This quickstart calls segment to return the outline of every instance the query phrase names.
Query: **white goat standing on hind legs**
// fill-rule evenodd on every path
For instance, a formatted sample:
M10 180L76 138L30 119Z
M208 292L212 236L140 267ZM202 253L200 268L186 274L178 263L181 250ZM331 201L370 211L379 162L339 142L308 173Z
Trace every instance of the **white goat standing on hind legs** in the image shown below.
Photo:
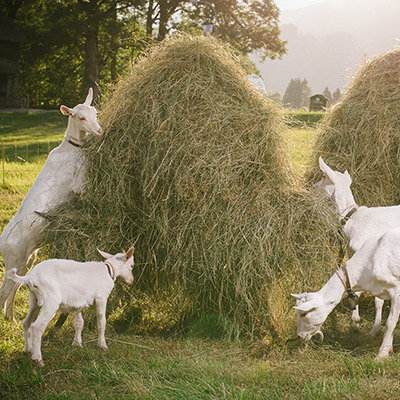
M41 351L41 338L47 326L57 311L75 312L75 337L72 345L82 346L81 334L84 323L81 311L86 307L96 302L98 333L98 345L106 351L107 347L105 339L106 315L106 306L108 298L114 286L115 280L119 277L123 278L127 284L132 284L133 280L132 269L134 265L133 246L127 252L114 255L98 250L106 260L105 262L78 262L70 260L54 259L44 261L40 263L29 273L25 276L17 276L15 267L7 272L6 277L18 284L27 285L30 293L30 308L28 314L23 323L24 330L25 346L24 351L32 353L32 359L37 362L39 366L44 366Z
M85 179L85 167L83 157L79 148L83 143L86 133L99 137L102 133L102 129L97 121L95 108L90 105L93 97L93 92L90 88L85 102L73 108L69 108L63 105L60 107L61 113L69 117L68 124L63 142L56 148L51 151L43 168L36 179L17 212L5 228L0 237L0 251L3 257L6 271L16 267L19 275L24 275L34 262L36 251L40 244L40 237L44 227L44 219L35 212L45 213L57 205L67 200L70 192L81 192ZM0 312L5 306L5 314L7 318L13 318L15 295L19 285L5 277L0 289Z
M398 321L400 313L400 229L393 229L367 240L362 246L346 263L341 269L336 272L318 292L292 295L298 299L295 308L298 314L297 334L302 339L308 341L315 334L323 335L320 329L329 314L347 293L344 283L346 275L354 290L363 291L369 291L372 295L384 300L391 300L390 312L386 324L387 328L377 358L386 358L393 349L393 333Z
M321 193L327 196L333 200L340 218L343 225L343 229L347 243L347 254L349 258L355 254L369 238L380 235L389 230L396 228L400 228L400 206L384 207L372 207L358 206L355 202L352 192L350 188L352 181L350 175L346 170L344 173L332 170L320 156L319 161L320 168L324 175L322 179L313 186ZM381 330L382 310L384 302L381 298L375 297L376 312L374 324L369 336L373 337L379 334ZM360 319L358 307L353 311L352 318L352 326L358 329L358 323Z

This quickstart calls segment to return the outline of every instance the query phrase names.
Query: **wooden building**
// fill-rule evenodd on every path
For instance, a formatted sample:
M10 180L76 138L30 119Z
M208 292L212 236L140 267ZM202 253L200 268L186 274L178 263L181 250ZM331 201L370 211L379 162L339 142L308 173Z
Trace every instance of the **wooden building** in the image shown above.
M17 92L19 76L19 68L20 44L26 40L24 35L13 23L6 15L0 12L0 108L20 107L23 105L20 98L16 94Z
M310 102L309 111L324 111L325 107L326 108L328 100L324 95L320 94L316 94L310 97Z

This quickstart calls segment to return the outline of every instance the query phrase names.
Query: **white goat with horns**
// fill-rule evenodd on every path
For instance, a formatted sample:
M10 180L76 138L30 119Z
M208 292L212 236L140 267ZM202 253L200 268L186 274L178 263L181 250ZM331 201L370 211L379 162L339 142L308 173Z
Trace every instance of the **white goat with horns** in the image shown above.
M114 286L115 280L120 276L127 284L132 284L133 280L132 269L134 265L133 246L127 252L114 255L98 250L106 260L105 262L78 262L70 260L52 259L44 261L35 266L32 271L25 276L17 276L15 267L7 272L6 277L17 284L27 285L30 293L30 308L23 324L24 330L25 346L24 351L32 353L32 359L37 362L39 366L44 366L41 351L41 338L47 326L57 311L75 312L75 337L72 345L82 346L81 334L84 323L82 311L86 306L96 303L98 331L98 344L102 349L107 349L105 338L106 314L106 306L108 298Z
M17 212L5 228L0 237L0 251L3 257L6 271L15 267L20 275L24 275L34 262L36 251L40 244L40 237L44 227L44 219L37 213L45 213L57 205L67 200L70 192L81 192L85 179L85 167L82 154L79 148L83 143L86 133L99 137L102 133L102 129L97 121L95 108L90 105L93 97L93 91L91 87L84 103L73 108L69 108L63 105L60 108L62 114L68 116L68 124L63 142L56 148L51 151L43 168L36 179ZM5 316L13 319L14 307L14 298L19 285L5 277L0 289L0 311L5 305Z
M347 254L349 258L353 256L369 238L380 235L389 230L396 228L400 228L400 206L384 207L374 207L358 206L355 201L350 187L352 182L351 178L347 170L343 173L331 169L320 156L319 161L319 165L323 175L323 179L314 185L317 191L327 196L333 200L340 218L343 225L343 229L347 243ZM369 335L373 337L380 333L382 320L382 310L384 301L380 298L375 298L376 314L373 328ZM352 326L358 329L358 323L360 319L358 307L353 311L352 318Z
M379 236L375 236L367 240L362 246L342 268L336 272L318 292L298 294L293 295L297 300L295 308L298 314L297 334L302 339L308 341L313 335L318 334L323 338L321 327L329 314L345 295L346 291L343 279L347 272L350 282L354 290L363 291L368 291L373 295L383 300L391 300L391 306L389 316L386 323L387 329L377 357L382 358L387 357L392 350L393 338L393 333L398 321L400 312L400 229L392 229Z

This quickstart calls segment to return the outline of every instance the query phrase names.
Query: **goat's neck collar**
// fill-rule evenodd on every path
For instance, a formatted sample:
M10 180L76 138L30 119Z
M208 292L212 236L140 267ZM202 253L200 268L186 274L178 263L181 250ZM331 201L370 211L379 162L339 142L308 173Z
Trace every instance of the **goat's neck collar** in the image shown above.
M78 148L82 147L82 143L80 141L79 143L74 140L72 140L68 137L65 137L65 141L72 145L73 146Z
M339 212L340 218L340 222L344 225L358 209L358 205L354 203L349 206L345 208Z
M111 279L115 282L116 278L115 270L113 266L110 261L106 261L105 263L107 267L109 275L110 275Z
M68 119L68 124L67 129L65 133L65 141L76 147L81 147L83 144L82 140L83 134L83 133L79 131L79 130L75 120L70 116Z
M353 290L352 287L348 272L345 264L341 269L338 268L336 272L342 283L346 291L347 295L349 299L351 309L354 310L358 304L358 297Z

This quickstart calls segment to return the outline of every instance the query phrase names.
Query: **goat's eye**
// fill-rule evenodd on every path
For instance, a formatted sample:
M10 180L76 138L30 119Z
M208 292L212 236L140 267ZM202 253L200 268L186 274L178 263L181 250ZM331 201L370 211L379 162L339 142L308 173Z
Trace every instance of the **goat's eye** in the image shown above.
M86 118L82 117L79 119L82 121L86 121Z

